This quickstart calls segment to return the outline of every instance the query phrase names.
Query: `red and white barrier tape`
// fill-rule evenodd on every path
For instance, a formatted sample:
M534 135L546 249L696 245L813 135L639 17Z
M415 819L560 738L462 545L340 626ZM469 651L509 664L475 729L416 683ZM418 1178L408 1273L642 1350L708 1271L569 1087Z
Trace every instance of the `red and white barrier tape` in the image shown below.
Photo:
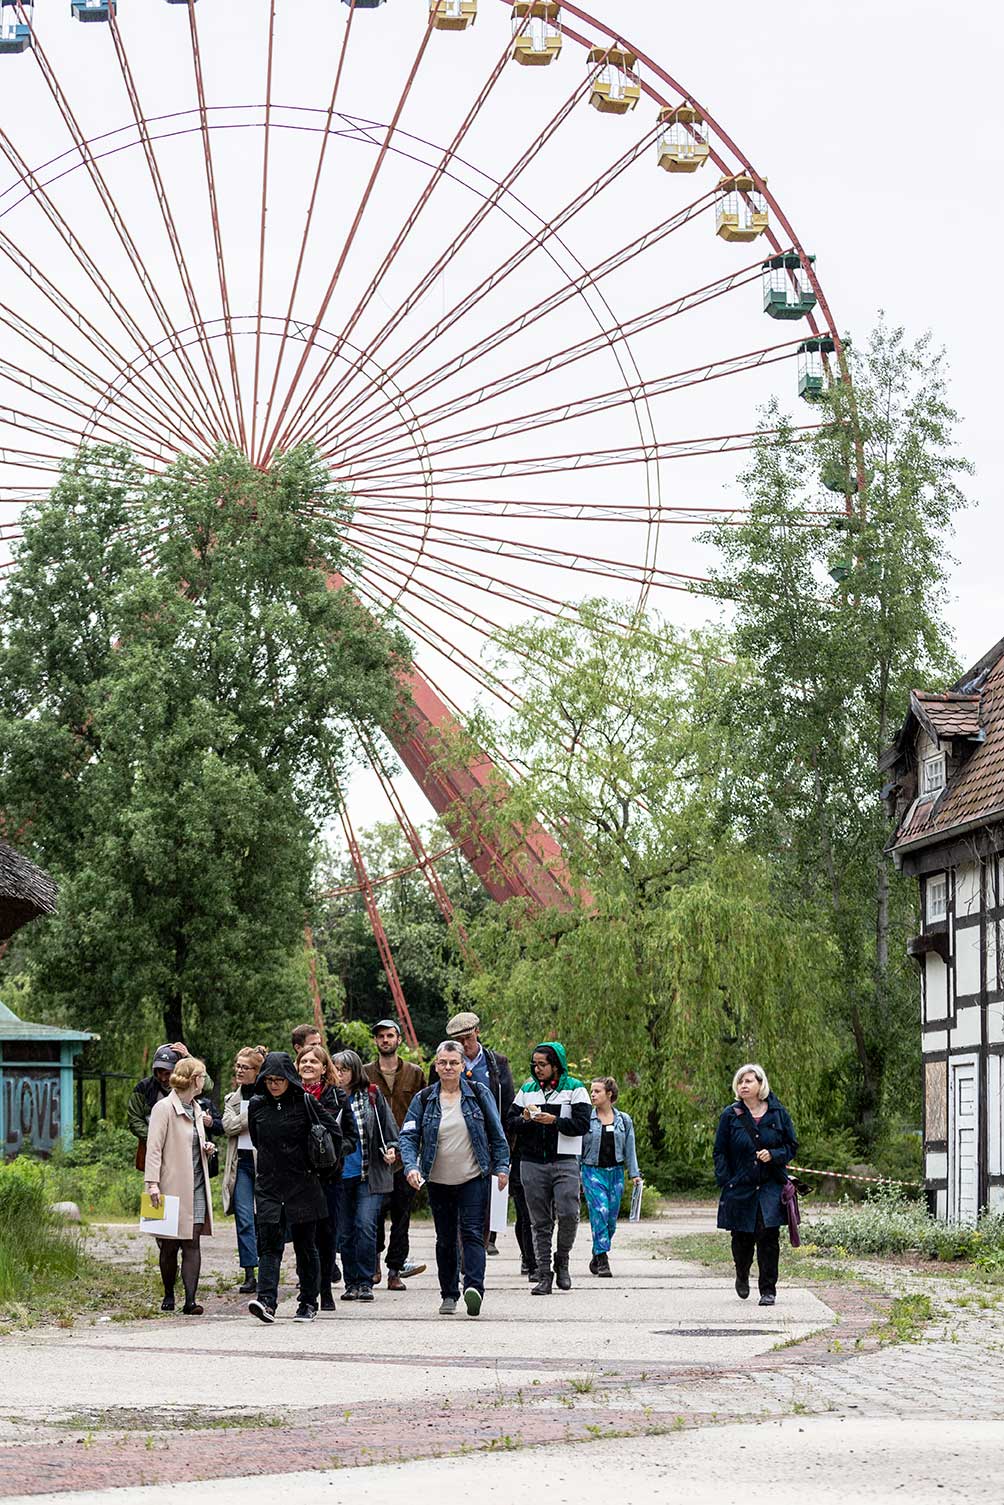
M786 1169L803 1174L809 1174L826 1178L845 1179L858 1182L918 1187L923 1187L924 1183L880 1176L874 1177L842 1173L831 1170L819 1171L789 1163Z

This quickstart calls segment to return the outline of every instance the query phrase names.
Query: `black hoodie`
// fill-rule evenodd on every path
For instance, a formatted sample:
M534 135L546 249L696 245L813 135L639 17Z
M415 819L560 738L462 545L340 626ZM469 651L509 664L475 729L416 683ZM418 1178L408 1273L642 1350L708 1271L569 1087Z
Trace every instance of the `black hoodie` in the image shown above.
M311 1121L304 1103L303 1089L290 1056L284 1052L272 1052L266 1058L257 1079L248 1112L248 1131L258 1153L255 1188L256 1218L263 1223L279 1222L284 1212L289 1223L319 1220L328 1217L327 1201L321 1181L309 1163L307 1143ZM281 1096L273 1097L264 1083L267 1076L282 1077L290 1084ZM316 1118L337 1133L338 1127L335 1117L319 1104L315 1102Z

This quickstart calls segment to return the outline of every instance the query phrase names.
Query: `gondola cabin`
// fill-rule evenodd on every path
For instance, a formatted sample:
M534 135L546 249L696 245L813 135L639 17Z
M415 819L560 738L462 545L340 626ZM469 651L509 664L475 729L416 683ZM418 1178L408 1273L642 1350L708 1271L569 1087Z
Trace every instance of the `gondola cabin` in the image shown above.
M430 0L430 13L435 29L447 31L466 30L475 23L477 16L477 0Z
M561 7L557 0L517 0L512 9L513 60L524 66L537 66L548 65L560 55L563 40L560 25Z
M81 22L108 22L110 15L117 14L117 0L71 0L71 15Z
M721 178L719 185L721 196L716 207L716 231L721 238L729 242L745 242L752 241L768 229L769 217L764 193L756 188L753 178L745 173Z
M641 87L638 75L638 60L634 54L619 47L604 48L599 47L591 50L588 55L589 66L594 69L600 64L600 71L592 81L589 99L591 106L602 113L625 114L637 108L641 95Z
M376 8L385 3L385 0L355 0L355 9L363 9ZM344 4L352 6L352 0L343 0Z
M32 43L32 27L20 20L14 8L14 0L0 0L0 53L26 53ZM32 6L26 5L20 7L30 21L32 17Z
M952 1222L973 1223L983 1207L1004 1212L1004 639L946 691L911 691L908 713L895 743L882 755L878 766L887 781L882 792L895 832L888 851L898 871L918 882L919 926L905 948L918 966L922 1049L924 1173L931 1212Z
M763 290L764 310L770 317L781 320L796 320L804 317L816 307L817 299L810 282L806 265L798 253L786 252L769 258L763 265ZM806 260L810 264L816 259L810 255Z
M832 354L835 348L833 340L828 337L814 337L803 342L798 348L797 354L798 368L798 392L800 397L808 401L814 401L821 397L825 389L826 373L824 357Z
M692 104L664 107L657 118L664 129L658 141L658 163L664 170L676 173L691 173L703 167L710 154L706 125L702 115Z

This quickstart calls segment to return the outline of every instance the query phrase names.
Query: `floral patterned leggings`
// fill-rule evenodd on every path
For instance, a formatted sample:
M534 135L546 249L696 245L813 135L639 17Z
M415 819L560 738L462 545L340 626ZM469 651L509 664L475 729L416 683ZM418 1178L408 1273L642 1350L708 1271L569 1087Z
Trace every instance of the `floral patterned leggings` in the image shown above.
M602 1168L581 1164L581 1178L589 1215L592 1237L593 1255L609 1253L616 1227L624 1189L624 1165Z

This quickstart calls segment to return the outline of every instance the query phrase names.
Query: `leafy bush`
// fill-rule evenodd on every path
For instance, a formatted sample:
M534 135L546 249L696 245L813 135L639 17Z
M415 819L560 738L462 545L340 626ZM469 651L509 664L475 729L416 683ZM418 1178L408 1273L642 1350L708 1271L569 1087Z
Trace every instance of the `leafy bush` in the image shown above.
M45 1167L23 1155L8 1164L0 1164L0 1303L24 1299L39 1289L50 1288L62 1281L75 1278L80 1268L81 1254L77 1236L60 1225L50 1210L51 1193L50 1178Z
M45 1168L51 1201L74 1201L86 1217L109 1217L138 1216L143 1177L134 1169L136 1140L129 1130L106 1120L99 1120L93 1135L77 1138L69 1152L56 1151Z
M79 1166L97 1164L116 1169L127 1169L134 1166L137 1140L129 1130L108 1120L98 1120L94 1133L90 1136L77 1138L69 1152L55 1157L57 1161L67 1165Z
M835 1130L809 1131L799 1145L797 1161L818 1170L831 1170L839 1172L847 1172L851 1166L860 1160L860 1150L853 1131L849 1128L843 1127Z
M944 1223L932 1217L921 1204L908 1199L899 1187L883 1187L871 1194L863 1205L854 1205L847 1200L824 1222L805 1222L802 1226L803 1241L855 1255L916 1254L940 1261L971 1260L985 1268L998 1268L1004 1264L1004 1214L984 1213L975 1227Z

